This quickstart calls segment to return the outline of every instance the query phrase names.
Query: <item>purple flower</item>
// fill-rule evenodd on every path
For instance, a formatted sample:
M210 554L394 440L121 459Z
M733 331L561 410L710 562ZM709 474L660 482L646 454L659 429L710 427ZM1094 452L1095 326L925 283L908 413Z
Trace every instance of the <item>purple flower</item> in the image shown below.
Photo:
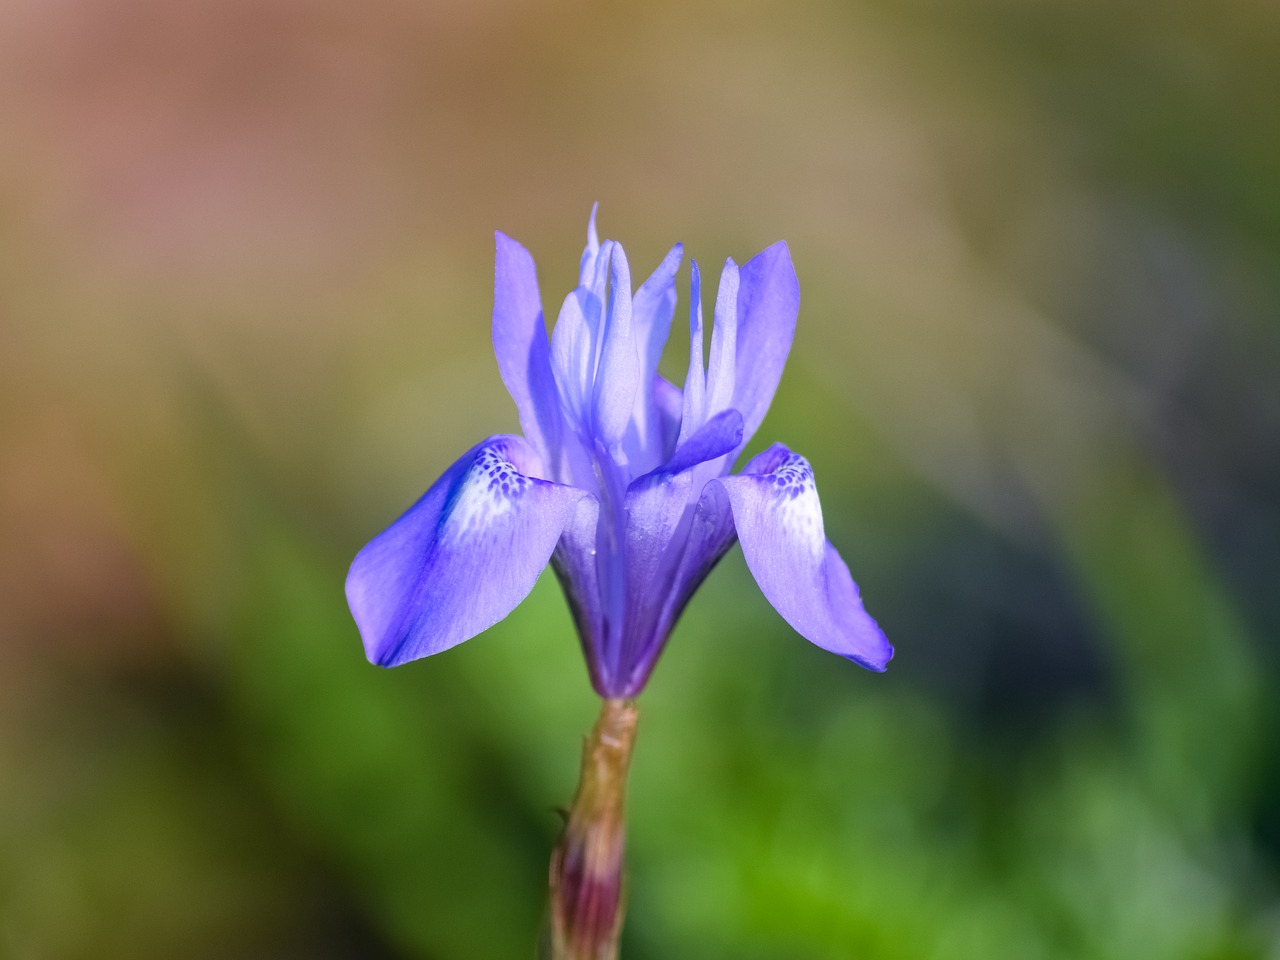
M598 241L593 211L577 287L565 300L548 341L532 256L518 243L498 232L492 337L501 375L517 407L524 436L494 435L469 450L404 514L357 555L346 582L347 597L370 661L388 667L449 649L507 616L530 591L549 560L567 595L596 690L603 698L631 698L642 690L673 626L695 589L737 539L764 596L795 630L817 645L874 670L883 670L894 651L864 607L845 563L826 539L813 473L806 459L777 443L749 461L738 475L729 475L734 461L760 424L776 389L793 337L799 301L798 281L785 243L771 245L740 268L730 259L722 270L706 369L699 269L692 264L689 367L683 392L657 373L677 301L674 280L683 252L678 244L633 295L628 260L619 243Z

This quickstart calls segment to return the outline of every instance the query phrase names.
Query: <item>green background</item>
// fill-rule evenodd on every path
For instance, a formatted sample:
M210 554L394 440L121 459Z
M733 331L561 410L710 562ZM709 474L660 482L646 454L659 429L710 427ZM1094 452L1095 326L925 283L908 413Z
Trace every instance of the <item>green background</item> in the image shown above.
M591 203L643 276L675 239L709 271L786 238L802 283L797 341L771 412L751 448L782 440L814 463L828 528L898 652L886 675L867 674L795 637L759 594L735 549L693 600L645 693L630 795L628 960L648 958L1188 958L1280 958L1280 718L1275 707L1280 601L1280 17L1273 2L996 0L603 3L70 0L0 10L0 382L0 955L18 958L530 958L543 918L546 863L595 705L563 599L550 575L509 619L454 652L388 672L367 665L341 592L349 559L473 442L517 425L487 344L495 227L533 250L549 314L572 285Z

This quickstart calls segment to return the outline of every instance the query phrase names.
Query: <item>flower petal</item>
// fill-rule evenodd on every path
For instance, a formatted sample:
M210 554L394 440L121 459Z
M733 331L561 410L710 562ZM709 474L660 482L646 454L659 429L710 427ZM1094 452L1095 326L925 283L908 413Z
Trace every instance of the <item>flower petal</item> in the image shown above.
M621 440L631 419L641 375L641 367L632 327L632 293L629 266L623 247L614 244L610 267L611 287L593 393L595 436L610 447Z
M605 689L607 684L604 672L604 655L609 643L601 593L598 544L599 500L588 494L580 500L573 515L569 520L552 556L552 565L567 599L588 665L592 682L598 692Z
M657 268L635 293L633 305L633 324L637 345L642 352L646 380L657 374L663 350L669 335L677 298L674 279L682 259L683 245L678 243L671 248Z
M817 645L876 671L882 671L894 652L881 630L864 609L857 588L841 558L825 538L820 504L809 462L777 443L749 462L741 475L713 481L707 486L720 485L729 497L735 527L749 568L768 601L798 633Z
M706 383L703 354L704 334L700 284L700 271L696 261L691 261L690 339L688 368L683 395L683 409L678 443L683 443L702 426L706 415L705 395Z
M588 227L588 238L580 262L579 286L589 286L595 274L596 260L600 247L597 225L598 201L592 207Z
M540 299L534 260L523 246L501 232L497 232L492 335L495 354L503 381L516 405L523 434L544 458L552 458L559 439L561 417L549 357L549 346Z
M733 399L736 374L737 299L739 290L739 269L733 259L728 259L723 268L717 295L708 367L706 377L708 414L729 408Z
M625 686L638 676L646 676L667 634L658 628L660 613L676 581L698 493L697 466L736 448L741 439L742 421L737 411L727 410L712 418L679 449L668 464L630 483L625 496L625 613L618 661L608 674L614 687L605 693L610 696L631 696L632 688Z
M736 381L732 406L743 414L745 426L744 443L752 437L763 419L775 392L792 343L799 306L799 286L787 245L780 241L757 255L740 268L737 307Z
M652 398L656 414L655 433L655 444L663 453L658 462L665 460L674 450L678 438L683 408L683 392L660 375L656 375L652 382Z
M562 407L582 434L590 434L591 404L603 314L606 271L616 244L606 240L592 261L595 272L589 283L578 287L567 296L560 311L550 341L550 361Z
M682 244L676 244L653 273L636 292L633 299L632 322L633 335L641 366L632 419L624 439L624 450L628 464L634 473L644 473L656 467L671 454L662 404L666 398L657 394L662 388L658 371L662 353L669 334L676 302L675 278L683 253ZM677 409L675 424L678 431L680 413ZM679 391L662 381L665 386L679 395Z
M678 447L670 461L654 473L672 474L681 472L724 455L740 445L743 429L742 416L737 410L730 409L719 412L705 423L695 434Z
M645 633L628 638L631 649L626 673L622 676L614 696L635 697L643 689L658 657L677 620L698 587L736 540L728 498L718 484L708 482L694 505L686 511L677 530L671 538L672 547L663 553L661 560L666 587L661 593L648 599L656 602L656 606L644 609ZM680 475L688 478L693 471Z
M442 651L472 637L507 616L532 589L584 492L528 476L540 470L535 451L520 437L496 435L479 444L457 461L408 511L357 554L346 580L347 598L371 662L390 667Z

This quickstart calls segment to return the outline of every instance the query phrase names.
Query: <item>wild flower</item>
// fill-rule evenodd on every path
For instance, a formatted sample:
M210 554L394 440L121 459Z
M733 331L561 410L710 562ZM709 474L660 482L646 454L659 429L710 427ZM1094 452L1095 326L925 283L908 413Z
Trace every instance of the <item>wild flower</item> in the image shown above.
M501 375L517 407L524 436L492 435L464 454L415 504L355 557L345 587L369 660L390 667L446 650L505 618L527 595L549 561L558 575L573 613L595 689L602 698L634 698L642 691L677 619L695 590L736 539L764 596L796 631L819 646L874 670L884 670L893 649L865 609L846 565L826 538L813 470L803 457L776 443L731 474L733 463L759 426L776 390L793 338L799 305L799 286L786 243L775 243L740 267L728 259L721 273L706 365L699 266L692 264L689 366L682 391L659 374L659 362L673 319L682 246L677 244L633 295L629 264L621 244L598 240L593 210L577 286L565 299L550 339L546 333L533 258L519 243L498 232L492 338Z

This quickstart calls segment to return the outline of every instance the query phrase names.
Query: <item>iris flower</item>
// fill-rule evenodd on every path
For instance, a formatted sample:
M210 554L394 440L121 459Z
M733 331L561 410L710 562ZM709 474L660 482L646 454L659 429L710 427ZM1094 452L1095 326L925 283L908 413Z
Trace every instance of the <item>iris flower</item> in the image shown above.
M733 475L730 470L766 415L790 349L799 307L799 286L786 243L775 243L740 267L729 259L721 272L707 361L699 268L692 263L688 371L682 391L659 374L659 361L672 324L682 247L678 243L634 293L628 259L618 242L599 242L593 210L577 288L567 296L548 339L533 259L522 245L498 232L492 332L498 367L519 414L523 436L492 435L469 450L405 513L357 554L346 582L347 598L370 662L390 667L449 649L503 619L527 596L549 561L565 590L597 694L606 699L634 698L641 692L678 618L695 590L736 540L763 595L794 630L820 647L879 672L894 651L864 607L845 563L826 538L814 474L807 460L780 444L770 446Z

